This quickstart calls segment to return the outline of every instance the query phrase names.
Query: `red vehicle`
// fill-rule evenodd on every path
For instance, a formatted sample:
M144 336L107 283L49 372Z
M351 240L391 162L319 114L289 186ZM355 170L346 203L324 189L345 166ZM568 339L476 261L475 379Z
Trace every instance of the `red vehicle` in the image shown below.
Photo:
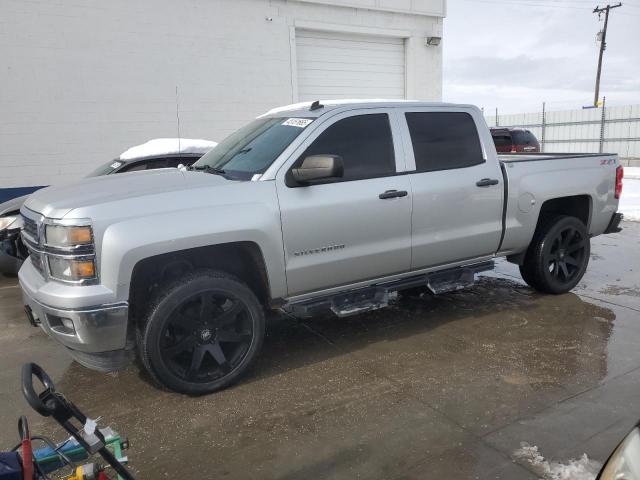
M496 149L498 153L513 153L524 152L531 153L540 152L540 145L537 139L533 133L526 129L502 127L492 127L490 129Z

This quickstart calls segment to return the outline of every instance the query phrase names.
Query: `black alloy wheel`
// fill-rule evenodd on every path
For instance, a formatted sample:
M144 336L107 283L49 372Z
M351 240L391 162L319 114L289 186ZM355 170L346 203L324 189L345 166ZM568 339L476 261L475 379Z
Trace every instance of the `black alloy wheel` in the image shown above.
M544 253L544 260L551 275L560 283L570 283L580 272L583 263L588 241L576 228L569 226L560 231L552 241L551 246L548 251Z
M520 267L520 271L523 278L529 285L538 290L547 293L559 294L567 292L574 288L584 275L589 261L590 251L590 239L585 225L580 219L570 216L557 216L552 218L543 219L538 226L525 256L524 262Z
M263 341L265 324L262 306L251 290L239 280L223 272L208 271L188 274L176 284L169 286L152 307L143 331L139 338L139 349L142 362L155 380L171 390L192 394L208 393L226 387L241 375L248 367L257 354Z
M253 335L253 327L248 314L248 309L240 300L223 292L206 291L186 299L174 309L163 330L160 351L163 361L174 374L191 382L209 382L221 378L237 367L248 351Z

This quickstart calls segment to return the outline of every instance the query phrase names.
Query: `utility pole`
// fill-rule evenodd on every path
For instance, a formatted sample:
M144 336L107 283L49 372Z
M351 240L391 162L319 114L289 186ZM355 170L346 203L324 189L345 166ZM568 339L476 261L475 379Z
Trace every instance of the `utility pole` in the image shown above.
M546 102L542 102L542 114L541 135L541 151L544 152L545 150L546 125Z
M601 43L600 48L595 89L594 104L596 108L598 105L601 73L602 67L603 56L606 45L606 38L608 23L609 13L611 9L617 8L622 6L622 3L619 3L615 5L609 5L609 4L605 7L600 8L599 6L594 9L593 13L598 13L599 19L602 12L605 12L605 16L604 27L601 33L602 34L600 39Z

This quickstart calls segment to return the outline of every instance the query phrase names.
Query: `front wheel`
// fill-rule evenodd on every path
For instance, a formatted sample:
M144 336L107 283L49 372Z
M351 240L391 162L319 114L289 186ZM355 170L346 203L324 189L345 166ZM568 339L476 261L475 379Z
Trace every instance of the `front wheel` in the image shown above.
M523 279L531 286L537 290L547 293L558 294L567 292L574 288L585 273L589 261L590 251L590 239L585 226L579 219L569 216L559 216L541 222L536 231L520 269Z
M241 281L223 272L207 271L190 273L176 283L166 288L150 309L138 341L141 360L154 380L173 391L190 394L200 394L212 392L226 387L234 381L247 369L259 352L264 338L265 318L262 306L252 291Z

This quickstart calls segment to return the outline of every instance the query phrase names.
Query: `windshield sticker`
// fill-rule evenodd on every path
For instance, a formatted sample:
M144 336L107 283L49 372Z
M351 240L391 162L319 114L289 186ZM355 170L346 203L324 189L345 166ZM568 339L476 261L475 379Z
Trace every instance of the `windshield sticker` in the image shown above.
M115 161L117 162L114 162L109 166L114 169L119 168L122 164L122 162L121 162Z
M314 121L312 119L298 118L290 118L281 124L284 126L291 126L300 128L304 128Z

